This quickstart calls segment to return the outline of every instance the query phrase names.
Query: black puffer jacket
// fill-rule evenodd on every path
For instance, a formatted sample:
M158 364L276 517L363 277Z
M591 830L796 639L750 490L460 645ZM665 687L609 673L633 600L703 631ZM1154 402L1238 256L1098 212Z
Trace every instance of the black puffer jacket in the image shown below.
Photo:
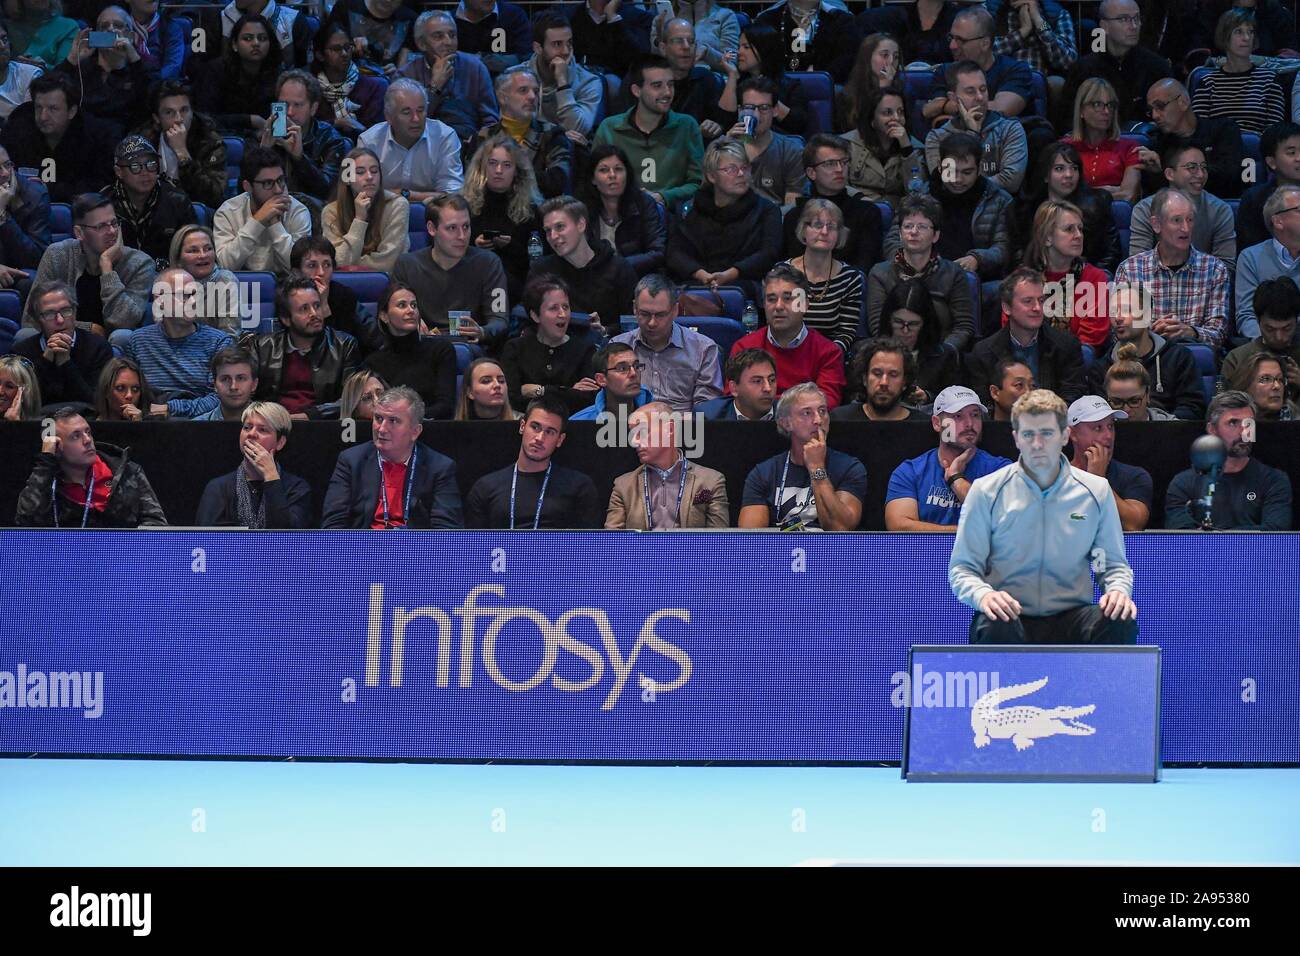
M602 324L607 330L618 329L620 315L630 314L632 307L632 293L637 281L637 275L627 261L617 254L609 243L601 241L594 246L595 256L580 270L558 255L544 256L534 261L528 276L551 274L561 278L569 285L571 309L579 313L598 313Z
M87 516L86 528L134 528L142 526L165 526L168 522L156 496L141 466L131 461L129 450L98 441L95 447L99 456L110 469L113 476L106 506L102 512L92 509ZM52 527L56 526L52 495L55 478L61 473L59 463L53 454L41 452L37 457L31 476L19 497L14 524L21 527ZM59 500L58 527L65 528L81 528L81 511L66 500Z
M671 274L679 280L694 282L693 274L699 269L713 274L735 267L743 280L759 281L781 256L782 226L780 207L751 191L729 206L718 208L712 187L707 185L698 190L687 216L674 221L666 251L666 264Z

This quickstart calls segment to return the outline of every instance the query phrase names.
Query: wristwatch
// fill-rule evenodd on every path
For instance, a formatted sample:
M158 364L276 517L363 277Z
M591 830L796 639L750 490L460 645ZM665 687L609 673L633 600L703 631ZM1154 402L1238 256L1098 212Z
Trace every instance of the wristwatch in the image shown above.
M400 191L401 196L409 201L410 197L410 190L405 188Z
M810 472L810 479L813 481L828 480L828 472L824 467L815 469Z
M965 478L964 473L959 473L945 478L945 483L950 489L956 481Z

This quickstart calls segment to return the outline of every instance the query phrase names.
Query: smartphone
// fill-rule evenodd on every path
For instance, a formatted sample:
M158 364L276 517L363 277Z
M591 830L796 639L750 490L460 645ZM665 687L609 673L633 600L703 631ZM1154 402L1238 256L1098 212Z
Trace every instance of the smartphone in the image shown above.
M665 15L670 19L676 15L671 0L656 0L657 13L660 15Z
M493 240L507 234L497 230L487 229L483 229L480 234L485 238L489 240Z
M282 138L287 136L288 128L287 103L280 101L276 101L271 104L271 113L272 135L276 138Z
M90 49L107 49L111 48L115 45L117 38L117 34L111 31L90 31L88 38L88 44Z

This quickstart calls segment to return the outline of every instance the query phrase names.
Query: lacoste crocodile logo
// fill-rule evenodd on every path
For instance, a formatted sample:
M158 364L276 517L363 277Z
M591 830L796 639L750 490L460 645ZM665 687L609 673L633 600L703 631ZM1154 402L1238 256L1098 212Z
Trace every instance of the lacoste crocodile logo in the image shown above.
M981 696L972 707L971 726L975 734L974 744L977 749L988 745L992 739L1010 739L1019 752L1033 745L1035 739L1062 734L1081 736L1091 735L1096 732L1096 728L1073 719L1095 712L1096 704L1073 707L1059 706L1048 709L1031 706L1017 706L999 710L998 703L1032 695L1047 685L1048 677L1036 681L997 688Z
M1072 512L1069 516L1070 520L1081 521L1086 520L1086 516L1082 514Z

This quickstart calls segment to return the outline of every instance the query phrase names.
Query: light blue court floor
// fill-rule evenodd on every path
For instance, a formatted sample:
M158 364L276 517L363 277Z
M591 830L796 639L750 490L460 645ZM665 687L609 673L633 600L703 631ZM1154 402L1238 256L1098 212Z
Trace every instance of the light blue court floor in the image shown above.
M889 863L1299 864L1300 853L1300 770L1168 770L1160 784L904 784L895 769L820 768L594 767L0 759L0 865L787 865L841 861Z

